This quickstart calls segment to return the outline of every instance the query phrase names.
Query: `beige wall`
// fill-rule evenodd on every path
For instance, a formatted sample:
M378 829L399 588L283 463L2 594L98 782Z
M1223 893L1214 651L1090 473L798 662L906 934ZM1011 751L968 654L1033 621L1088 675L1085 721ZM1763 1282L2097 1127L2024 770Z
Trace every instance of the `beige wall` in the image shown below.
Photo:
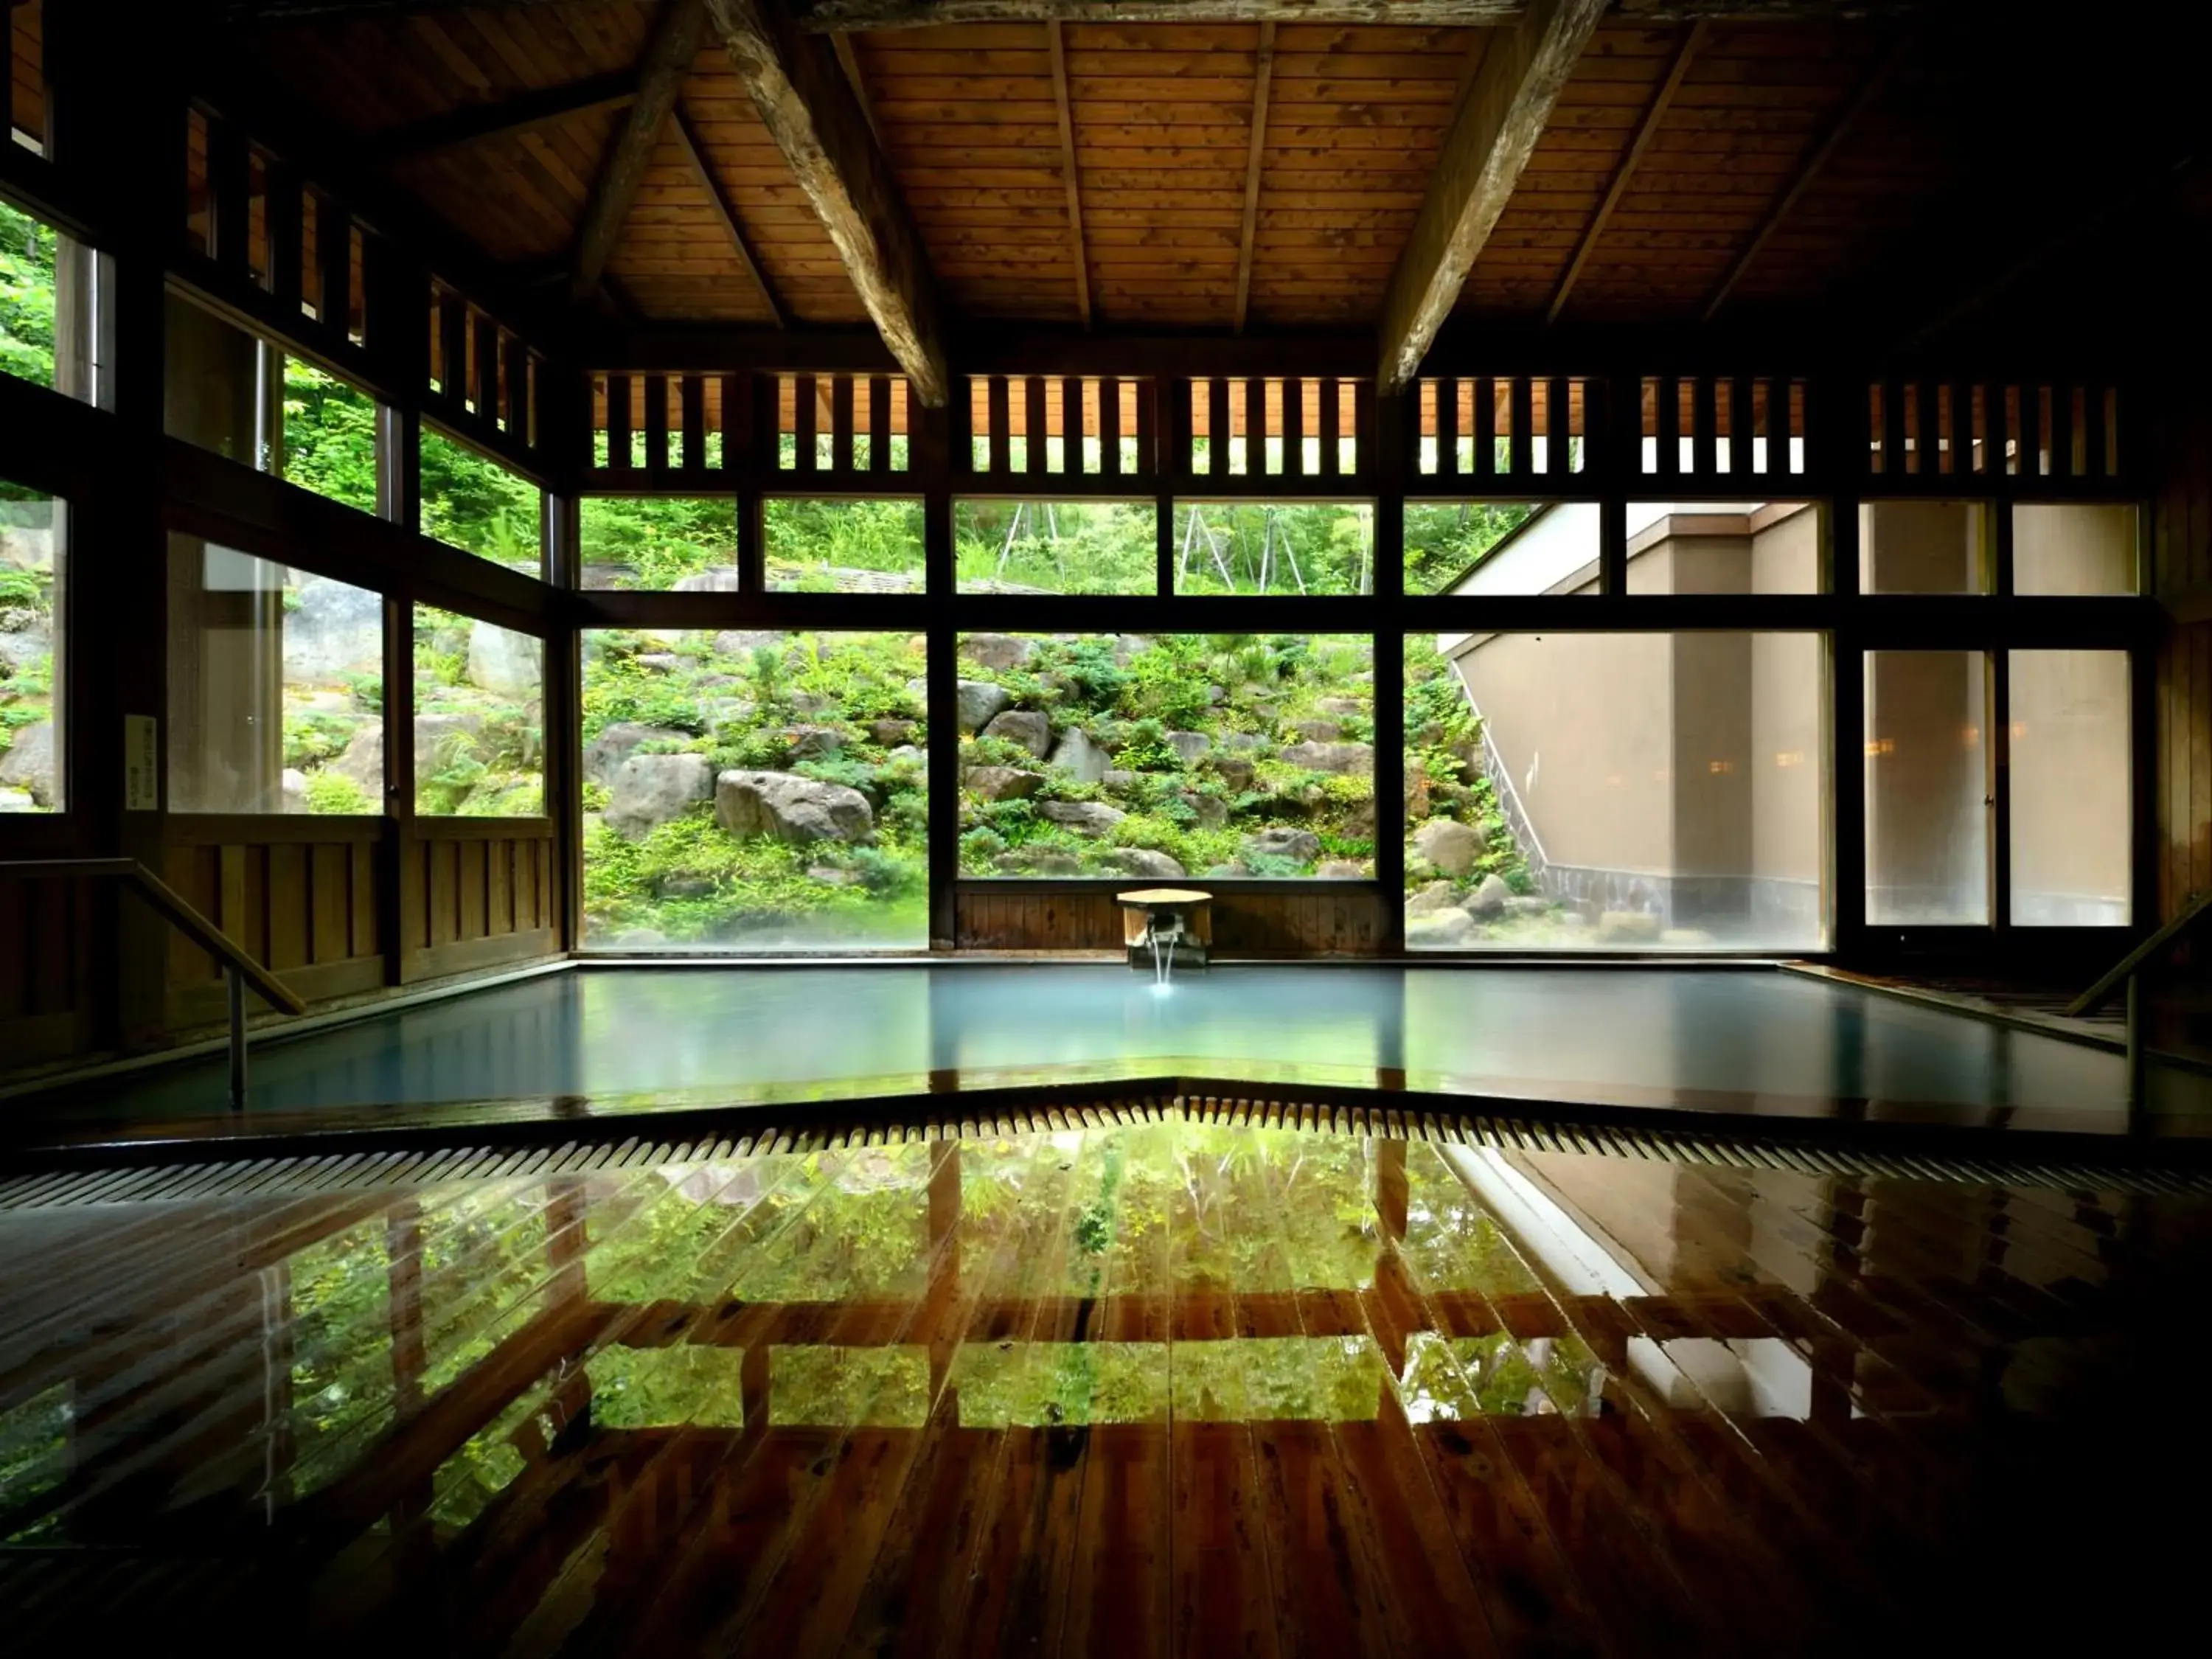
M1986 591L1984 511L1979 502L1916 501L1863 502L1861 508L1861 592L1873 593L1954 593Z
M2014 507L2014 592L2025 594L2114 594L2136 591L2136 509L2131 505L2032 503Z
M1868 913L1870 922L1980 923L1987 921L1987 757L1983 654L1969 651L1882 651L1869 653L1865 675Z
M2129 920L2130 837L2129 665L2123 652L2046 650L2010 653L2010 763L2013 921L2027 925L2118 925Z

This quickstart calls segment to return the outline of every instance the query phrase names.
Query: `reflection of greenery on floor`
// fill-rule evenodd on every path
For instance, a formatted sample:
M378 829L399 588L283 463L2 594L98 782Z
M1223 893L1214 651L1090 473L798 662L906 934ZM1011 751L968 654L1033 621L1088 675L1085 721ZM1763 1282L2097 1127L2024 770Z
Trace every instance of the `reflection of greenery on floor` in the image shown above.
M962 637L962 871L968 875L1358 877L1370 872L1374 836L1372 674L1369 641L1360 637L1287 635L1045 636L976 634Z
M586 635L584 677L586 931L593 944L786 945L921 943L927 934L925 657L920 639L907 635L730 631L717 634L605 631Z

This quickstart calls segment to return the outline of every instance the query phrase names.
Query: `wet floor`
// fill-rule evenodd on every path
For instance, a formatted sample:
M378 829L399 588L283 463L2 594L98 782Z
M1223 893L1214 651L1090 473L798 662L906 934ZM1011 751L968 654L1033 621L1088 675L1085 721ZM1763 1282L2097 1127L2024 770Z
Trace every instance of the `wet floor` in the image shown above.
M1929 1120L2063 1128L2118 1128L2126 1123L2123 1067L2118 1054L1779 971L1234 967L1179 982L1164 995L1121 967L1012 964L929 968L584 969L506 986L257 1052L253 1107L283 1112L339 1105L746 1087L827 1079L982 1074L1014 1068L1237 1062L1326 1069L1331 1081L1371 1080L1375 1069L1402 1068L1413 1085L1635 1105L1702 1096L1761 1103L1758 1109ZM215 1060L116 1086L99 1104L136 1115L187 1116L222 1105L222 1063ZM2169 1116L2212 1110L2212 1077L2159 1069L2154 1099Z
M115 1620L143 1631L155 1611L215 1620L233 1641L476 1653L1328 1655L1864 1652L1870 1644L2051 1637L2077 1613L2115 1638L2164 1606L2172 1560L2202 1549L2186 1505L2207 1462L2185 1396L2208 1355L2197 1304L2212 1253L2212 1198L2139 1190L1832 1176L1169 1122L1024 1137L663 1163L416 1184L403 1152L341 1190L270 1170L232 1171L204 1199L0 1209L0 1601L27 1651Z

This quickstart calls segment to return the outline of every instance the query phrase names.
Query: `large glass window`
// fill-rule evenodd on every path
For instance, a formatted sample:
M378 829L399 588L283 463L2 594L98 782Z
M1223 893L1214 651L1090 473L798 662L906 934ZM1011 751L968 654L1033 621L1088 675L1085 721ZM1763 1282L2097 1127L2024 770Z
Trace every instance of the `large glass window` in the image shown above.
M172 534L168 545L168 808L176 812L379 814L385 809L383 602L379 594L185 535Z
M1547 507L1530 503L1492 501L1407 502L1404 508L1404 583L1407 594L1479 592L1525 594L1595 588L1599 512L1593 503Z
M2119 651L2024 650L2008 653L2011 887L2008 919L2024 926L2121 926L2130 921L2130 757L2128 657Z
M704 497L590 497L579 503L582 585L588 589L732 592L738 589L736 506L732 496Z
M1987 507L1979 501L1866 501L1860 506L1860 589L1865 594L1962 594L1990 592L1991 562L1987 544Z
M2137 591L2137 510L2133 505L2022 503L2012 508L2014 530L2014 592L2026 595L2087 596L2130 594Z
M0 480L0 812L52 812L65 805L63 730L64 583L67 556L67 505L56 498Z
M1631 502L1626 508L1626 590L1632 594L1749 593L1808 593L1820 591L1823 554L1820 511L1814 504L1801 501L1738 501L1731 502Z
M1017 593L1151 595L1157 592L1157 511L1150 502L961 501L954 507L958 591L963 593Z
M1867 653L1864 677L1867 920L1875 925L1987 925L1990 915L1989 775L1985 708L1987 668L1983 653L1966 650L1893 650Z
M1813 634L1573 634L1411 636L1406 641L1407 939L1411 949L1817 949L1826 939L1824 745L1826 678L1822 640Z
M1371 875L1375 831L1371 647L1367 638L1334 635L1047 635L974 633L959 638L963 874L973 877L1146 876L1364 878Z
M925 586L924 514L920 501L864 499L773 499L764 505L764 550L768 590L774 592L886 593L921 592Z
M538 486L483 454L425 425L420 433L421 531L450 545L532 576L542 572L543 493Z
M535 635L418 605L413 617L413 682L415 690L413 785L416 812L423 817L530 817L543 812L544 642Z
M925 946L927 938L926 650L919 635L744 630L659 632L603 629L583 636L584 941L593 949L720 948L768 951Z
M105 340L109 330L103 304L107 268L106 258L37 218L0 200L0 371L103 407L110 401Z
M1181 594L1365 594L1373 592L1373 509L1365 503L1316 504L1183 501L1176 503L1174 532L1175 590Z

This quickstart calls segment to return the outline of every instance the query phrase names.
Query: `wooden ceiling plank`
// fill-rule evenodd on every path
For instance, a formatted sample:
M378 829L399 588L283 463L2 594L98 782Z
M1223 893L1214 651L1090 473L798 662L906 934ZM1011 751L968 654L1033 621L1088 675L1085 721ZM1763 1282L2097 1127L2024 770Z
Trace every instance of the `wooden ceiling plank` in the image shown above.
M774 326L780 329L789 326L787 314L748 240L734 210L711 168L679 100L670 112L672 129L694 177L707 197L737 256L766 306Z
M1663 82L1653 97L1627 152L1615 173L1553 297L1546 316L1547 324L1556 321L1657 131L1692 62L1706 38L1710 26L1701 19L1688 28Z
M1085 330L1091 327L1093 314L1078 163L1062 27L1056 21L1046 24L1058 124L1079 319Z
M1448 134L1427 193L1389 287L1381 319L1378 390L1393 394L1410 383L1513 191L1578 58L1608 9L1607 0L1535 0L1516 27L1499 30L1488 44L1468 96Z
M857 100L830 46L798 33L783 10L756 0L706 0L709 15L770 137L775 140L842 260L855 292L924 405L943 408L950 397L951 380L932 281L917 232Z
M1788 185L1754 230L1705 304L1698 320L1708 323L1718 313L1774 233L1812 184L1860 117L1873 105L1911 48L1911 35L1902 33L1878 60L1810 149Z
M840 30L830 36L836 59L850 86L872 134L881 145L882 135L851 33Z
M467 106L373 135L363 145L368 160L383 163L456 147L493 137L520 135L586 113L629 106L637 96L637 77L634 70L586 76L553 87L536 88L506 98Z
M684 76L697 53L706 15L705 0L665 0L637 69L637 94L601 166L580 225L571 275L571 298L580 301L599 289L623 222L633 203Z
M793 0L798 27L811 33L841 30L895 31L939 26L1042 22L1174 27L1274 22L1298 25L1390 26L1397 28L1512 25L1537 8L1528 0ZM1827 19L1905 9L1908 0L1626 0L1620 21L1640 24L1673 25L1702 17L1740 17L1751 20ZM330 6L335 0L259 0L264 6Z
M1243 196L1242 231L1234 303L1233 331L1242 333L1247 322L1270 90L1275 54L1276 25L1273 21L1261 23Z

